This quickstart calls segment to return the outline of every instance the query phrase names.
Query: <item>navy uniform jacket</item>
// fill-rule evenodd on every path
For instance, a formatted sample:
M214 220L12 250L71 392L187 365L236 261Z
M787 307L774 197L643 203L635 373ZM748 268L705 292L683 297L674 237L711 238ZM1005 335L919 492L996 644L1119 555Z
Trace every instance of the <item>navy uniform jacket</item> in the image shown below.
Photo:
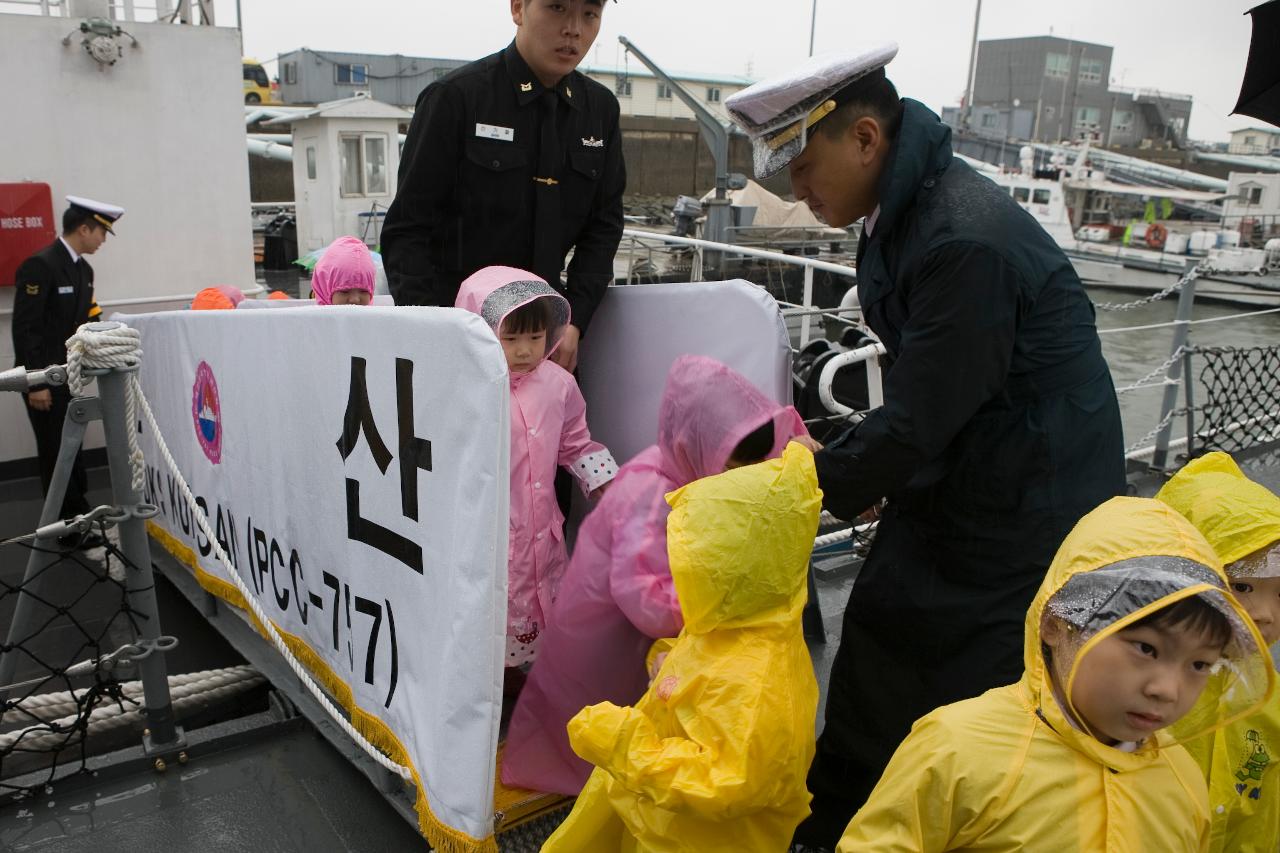
M848 519L886 495L889 502L870 555L852 591L846 618L918 643L926 656L942 655L999 622L1008 627L1020 663L1022 620L1060 541L1084 513L1125 489L1123 447L1118 402L1096 330L1094 309L1072 265L1050 236L1001 188L951 155L950 130L920 103L904 98L904 116L879 185L880 213L872 234L858 245L857 287L866 322L886 346L890 361L884 376L884 405L815 456L825 506Z
M33 371L66 361L65 341L73 335L80 325L98 318L102 312L94 300L93 269L83 257L75 263L61 240L55 240L52 244L30 256L17 268L12 328L16 364Z
M622 232L622 196L625 185L617 100L605 87L575 71L558 83L559 103L561 230L559 268L571 247L574 251L565 286L560 283L560 269L533 270L535 183L539 163L540 97L545 90L512 45L502 51L462 67L428 86L420 95L402 155L397 194L387 214L380 241L391 292L397 304L453 306L460 282L483 266L506 265L533 271L565 294L570 303L573 323L583 332L613 276L613 260Z

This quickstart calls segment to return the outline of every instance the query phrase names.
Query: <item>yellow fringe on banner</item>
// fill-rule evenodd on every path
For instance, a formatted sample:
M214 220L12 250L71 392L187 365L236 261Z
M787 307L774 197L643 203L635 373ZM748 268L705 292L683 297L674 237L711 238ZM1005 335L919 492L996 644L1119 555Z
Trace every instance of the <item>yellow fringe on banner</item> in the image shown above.
M498 853L495 836L478 839L445 824L434 815L427 800L421 778L401 740L382 720L360 708L349 685L301 638L286 631L273 621L275 628L290 650L338 705L346 711L354 728L393 761L409 768L416 788L415 808L420 832L437 852L444 853ZM192 571L201 588L247 613L257 631L266 638L266 630L250 609L243 595L235 585L200 568L195 552L154 521L147 521L147 531L174 558Z

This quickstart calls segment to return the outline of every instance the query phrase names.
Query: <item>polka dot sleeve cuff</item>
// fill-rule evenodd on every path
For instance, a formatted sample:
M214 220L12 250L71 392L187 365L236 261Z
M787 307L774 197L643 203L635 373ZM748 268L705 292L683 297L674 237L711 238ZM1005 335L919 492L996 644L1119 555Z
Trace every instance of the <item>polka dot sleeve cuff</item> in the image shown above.
M613 479L617 472L617 464L608 449L602 449L582 457L572 463L569 470L577 480L584 493L588 495L601 486Z

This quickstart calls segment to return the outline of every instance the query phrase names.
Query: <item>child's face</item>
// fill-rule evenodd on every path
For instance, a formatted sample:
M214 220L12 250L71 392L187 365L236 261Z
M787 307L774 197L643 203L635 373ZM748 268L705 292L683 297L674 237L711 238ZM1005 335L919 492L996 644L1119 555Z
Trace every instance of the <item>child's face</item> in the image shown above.
M529 372L538 365L545 353L546 347L546 330L520 332L520 333L509 332L503 329L499 336L506 358L509 370L512 374Z
M1235 596L1256 624L1267 646L1271 646L1280 640L1280 578L1239 577L1231 579L1231 588Z
M1076 714L1098 740L1109 745L1127 741L1141 741L1182 718L1198 700L1212 668L1224 649L1208 635L1184 626L1146 625L1121 630L1102 639L1079 660L1070 699ZM1060 688L1065 689L1071 652L1069 645L1045 638L1053 650L1054 667ZM1057 627L1066 635L1060 622Z
M362 288L355 288L353 289L337 290L332 293L331 302L334 305L355 305L364 306L370 304L372 296L368 291Z

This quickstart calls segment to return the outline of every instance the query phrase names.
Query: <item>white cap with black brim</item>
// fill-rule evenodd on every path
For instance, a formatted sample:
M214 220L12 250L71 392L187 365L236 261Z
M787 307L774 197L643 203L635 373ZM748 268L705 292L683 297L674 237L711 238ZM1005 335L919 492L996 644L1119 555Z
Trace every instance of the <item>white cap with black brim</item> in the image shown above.
M875 73L883 74L882 68L895 57L898 50L897 43L885 41L869 44L860 49L814 56L798 67L782 75L758 82L726 99L725 105L734 120L751 139L755 174L760 180L778 173L805 149L810 128L842 103L857 89L854 84Z

